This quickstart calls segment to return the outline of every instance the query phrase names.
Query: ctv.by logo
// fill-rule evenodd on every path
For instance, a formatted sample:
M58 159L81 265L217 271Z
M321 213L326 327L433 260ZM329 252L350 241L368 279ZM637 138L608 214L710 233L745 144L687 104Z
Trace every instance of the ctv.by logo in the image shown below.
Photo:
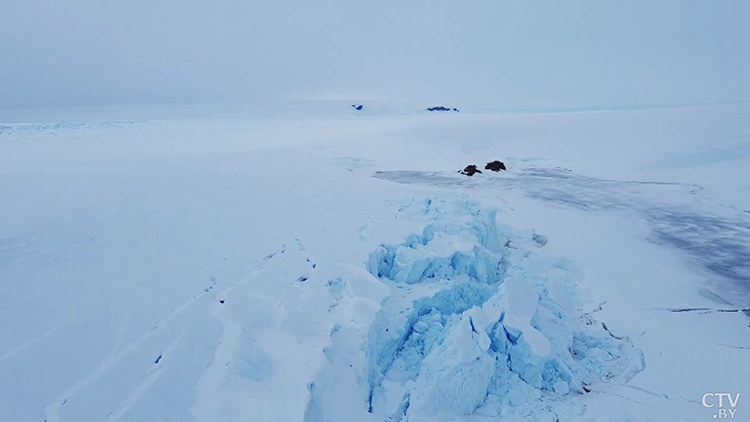
M707 393L702 396L701 404L707 408L714 408L718 412L713 415L713 419L732 419L735 417L737 409L736 408L740 397L740 393L737 393L733 398L731 393ZM730 408L724 408L724 399L726 398ZM718 407L717 404L717 397L718 399Z

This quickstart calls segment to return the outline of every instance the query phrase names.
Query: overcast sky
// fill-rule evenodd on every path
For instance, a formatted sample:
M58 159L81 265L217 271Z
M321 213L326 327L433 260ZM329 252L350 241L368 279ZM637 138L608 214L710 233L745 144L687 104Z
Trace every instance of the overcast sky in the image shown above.
M269 99L304 98L385 99L448 103L460 106L614 106L739 101L750 100L750 0L547 0L541 1L469 0L278 0L274 1L230 0L3 0L0 10L0 109L113 104L146 104L225 101L255 102Z

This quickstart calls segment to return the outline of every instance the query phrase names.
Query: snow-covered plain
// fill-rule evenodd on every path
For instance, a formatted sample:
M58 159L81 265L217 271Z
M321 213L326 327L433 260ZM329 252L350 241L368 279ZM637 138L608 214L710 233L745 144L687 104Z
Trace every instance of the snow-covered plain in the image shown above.
M717 412L701 405L703 393L742 393L734 420L750 420L750 325L750 105L564 113L425 113L416 108L379 104L359 112L334 101L209 114L149 114L35 119L18 114L1 116L0 133L0 422L236 422L436 422L440 421L637 422L706 421ZM462 176L457 169L498 159L505 161L509 172Z

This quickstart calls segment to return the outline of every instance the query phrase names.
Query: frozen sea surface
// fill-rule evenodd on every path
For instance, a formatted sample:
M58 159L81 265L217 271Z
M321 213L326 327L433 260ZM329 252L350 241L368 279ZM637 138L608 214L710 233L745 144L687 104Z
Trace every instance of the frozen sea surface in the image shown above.
M748 392L750 336L747 314L750 167L741 136L750 133L750 108L746 105L604 112L519 114L425 113L423 108L372 104L359 114L346 103L329 102L207 113L186 109L174 116L152 110L40 119L21 113L0 123L0 422L186 422L397 422L559 421L574 422L653 422L710 420L716 412L699 402L705 392ZM464 177L456 170L497 159L505 161L509 171ZM736 420L748 417L741 398Z

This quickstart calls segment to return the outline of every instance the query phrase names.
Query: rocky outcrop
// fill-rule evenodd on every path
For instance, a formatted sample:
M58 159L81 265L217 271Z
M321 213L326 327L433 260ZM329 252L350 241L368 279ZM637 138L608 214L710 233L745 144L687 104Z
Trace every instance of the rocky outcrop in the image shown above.
M454 112L458 112L460 111L456 108L450 108L442 106L434 106L436 107L431 107L427 108L427 111L435 111L448 112L452 111Z
M462 170L458 172L461 174L469 176L472 176L477 173L482 174L482 171L478 169L476 165L468 165Z
M494 172L505 171L507 170L505 164L500 161L496 160L491 162L487 163L484 169L489 170ZM481 174L483 173L477 166L472 164L473 165L467 165L463 170L459 170L458 173L468 176L472 176L477 173Z
M496 160L491 162L490 162L485 166L485 170L490 170L495 172L499 172L501 170L505 171L506 167L503 162Z

